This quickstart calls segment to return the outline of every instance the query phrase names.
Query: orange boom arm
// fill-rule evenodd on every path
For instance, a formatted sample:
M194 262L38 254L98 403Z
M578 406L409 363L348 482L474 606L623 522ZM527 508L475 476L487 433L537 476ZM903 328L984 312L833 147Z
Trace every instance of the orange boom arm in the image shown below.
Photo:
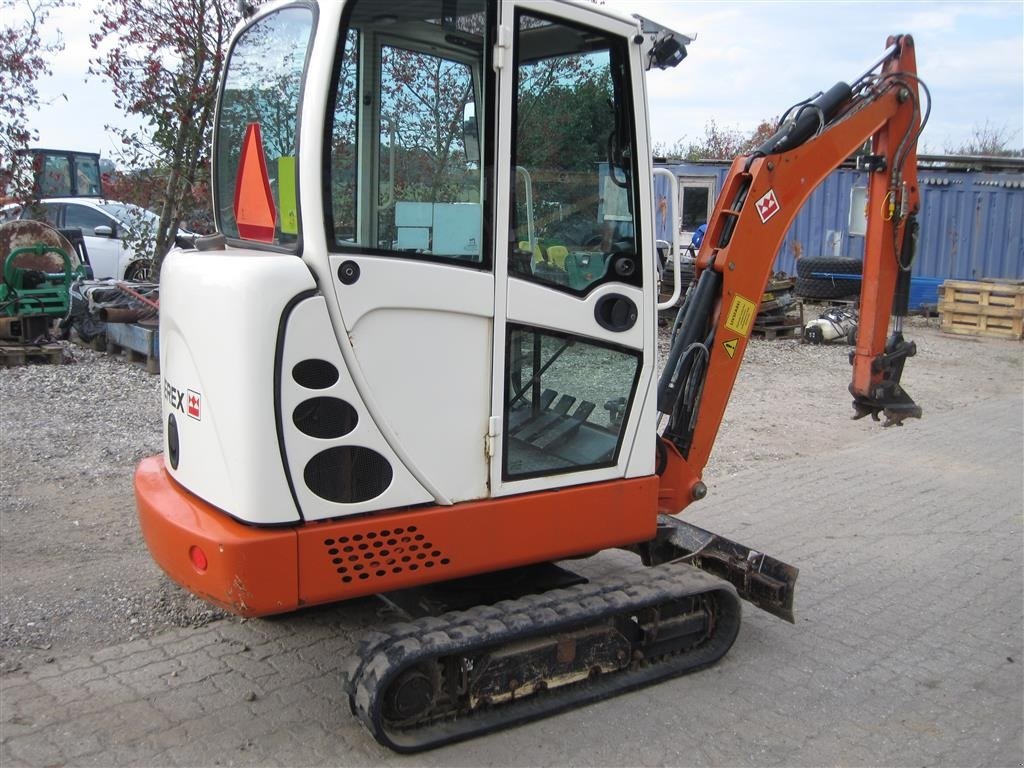
M670 418L662 439L660 509L674 514L706 492L700 479L722 420L776 254L795 217L814 189L836 168L870 139L872 154L865 160L870 176L859 330L851 388L857 417L884 413L889 424L920 415L920 410L898 385L903 363L916 349L897 330L887 338L888 321L898 292L902 297L904 315L919 197L916 173L916 140L922 125L913 44L909 36L890 37L880 73L865 75L851 87L842 82L801 108L756 153L735 159L711 219L697 259L698 279L684 306L682 320L659 387L659 411Z

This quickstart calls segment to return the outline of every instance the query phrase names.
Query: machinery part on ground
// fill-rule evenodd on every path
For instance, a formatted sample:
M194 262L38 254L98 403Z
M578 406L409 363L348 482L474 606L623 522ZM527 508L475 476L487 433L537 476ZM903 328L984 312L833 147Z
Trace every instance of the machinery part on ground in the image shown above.
M68 256L72 269L76 269L82 262L76 249L67 237L46 223L32 220L15 220L0 225L0 259L6 259L13 251L27 247L41 245L64 252ZM11 266L18 268L43 272L56 272L64 270L64 261L57 250L47 250L40 253L24 252L17 257Z
M33 221L13 221L0 225L0 256L2 267L2 280L0 284L0 315L25 319L33 317L63 318L68 312L70 305L70 287L75 280L89 275L89 267L81 262L78 253L66 237L46 224ZM32 336L41 325L37 323L28 323L33 329Z
M390 626L364 639L344 675L351 708L380 743L402 753L420 751L539 718L709 666L727 653L738 633L741 609L734 587L689 565L674 563L600 581Z
M863 264L860 259L831 257L803 257L796 262L797 268L797 277L806 278L820 277L824 274L833 275L861 275L863 270Z
M844 278L840 276L833 278L805 278L799 277L795 278L794 292L801 297L814 299L835 299L855 296L860 293L862 283L859 277Z
M832 307L821 314L819 318L811 321L804 328L804 338L808 343L817 344L841 340L845 341L851 345L855 344L857 325L857 312L854 308Z

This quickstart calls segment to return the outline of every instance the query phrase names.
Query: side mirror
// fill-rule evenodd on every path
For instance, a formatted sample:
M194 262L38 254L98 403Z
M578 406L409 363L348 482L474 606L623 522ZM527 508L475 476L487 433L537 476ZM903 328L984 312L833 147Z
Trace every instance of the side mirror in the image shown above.
M114 236L114 231L112 227L107 225L99 225L94 228L93 233L95 236L102 237L107 237L109 238Z
M475 115L475 106L472 102L467 104L464 111L463 132L463 141L467 162L479 165L480 161L480 151L478 135L477 122Z

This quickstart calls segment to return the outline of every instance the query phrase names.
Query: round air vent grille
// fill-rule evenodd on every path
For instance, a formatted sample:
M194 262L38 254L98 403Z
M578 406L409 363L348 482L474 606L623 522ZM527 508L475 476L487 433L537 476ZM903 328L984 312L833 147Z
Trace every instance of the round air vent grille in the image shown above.
M378 453L368 448L357 446L337 446L322 451L314 456L307 464L304 471L304 479L307 486L317 496L336 503L358 503L377 497L387 489L392 481L393 471L388 461Z
M293 413L293 421L296 427L305 434L317 438L328 439L341 437L351 432L358 422L357 412L347 401L329 397L316 397L304 401L297 406Z
M292 369L292 377L299 385L309 389L325 389L334 385L339 380L339 373L336 367L328 361L317 359L309 359L298 362Z

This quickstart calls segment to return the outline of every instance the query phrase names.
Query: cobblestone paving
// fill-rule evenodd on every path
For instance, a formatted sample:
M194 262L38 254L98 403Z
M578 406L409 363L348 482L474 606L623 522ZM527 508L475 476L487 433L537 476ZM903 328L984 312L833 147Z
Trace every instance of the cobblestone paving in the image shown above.
M376 745L351 716L339 687L338 674L359 632L381 620L377 601L366 600L272 620L228 620L80 655L69 655L0 677L0 761L2 765L489 765L951 765L1015 766L1024 764L1024 630L1022 626L1024 414L1021 398L991 402L877 433L855 447L748 471L719 484L691 517L692 521L801 567L794 627L749 608L739 639L725 660L709 670L539 722L410 758L397 757ZM591 570L621 568L626 555L608 552L586 563Z

